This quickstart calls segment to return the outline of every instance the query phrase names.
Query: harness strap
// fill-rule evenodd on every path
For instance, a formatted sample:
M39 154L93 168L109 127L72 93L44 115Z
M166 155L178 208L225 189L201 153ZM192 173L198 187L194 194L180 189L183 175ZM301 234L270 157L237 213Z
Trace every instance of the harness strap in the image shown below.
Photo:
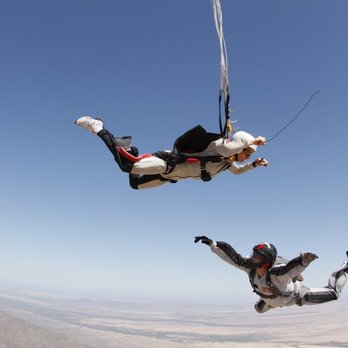
M179 164L185 162L192 163L196 163L200 162L201 171L205 172L206 173L210 176L208 172L206 170L206 164L207 162L218 163L228 160L229 159L224 157L218 156L195 156L182 154L176 155L175 156L172 152L173 156L169 156L165 159L167 163L167 169L165 173L166 174L168 174L172 172L178 163ZM209 180L205 180L201 179L204 181L209 181L211 178ZM202 176L206 177L205 174Z
M206 167L206 162L219 163L224 161L228 159L227 158L219 156L189 156L181 154L180 155L180 161L181 163L185 161L189 163L195 163L199 162L200 164L201 176L201 180L205 182L209 182L212 178L210 174L207 170Z
M254 292L259 296L262 298L267 298L272 299L276 298L280 296L291 296L290 294L288 295L282 292L276 287L273 284L270 288L270 289L272 293L271 295L267 295L260 292L253 287L253 292Z
M210 174L206 169L206 162L201 160L200 162L201 178L202 181L207 182L211 180L212 178Z
M189 162L194 163L199 161L200 162L206 162L204 163L210 162L215 163L219 163L223 161L227 160L230 158L219 156L199 156L180 154L179 157L179 159L177 163L181 163L186 161Z
M272 284L270 280L270 275L268 271L267 274L267 285L269 286L269 290L273 293L271 295L267 295L260 292L258 290L255 286L253 281L256 274L256 271L254 270L249 273L249 280L254 292L259 296L262 298L267 298L271 299L275 298L279 296L287 296L283 292L279 290L279 288Z

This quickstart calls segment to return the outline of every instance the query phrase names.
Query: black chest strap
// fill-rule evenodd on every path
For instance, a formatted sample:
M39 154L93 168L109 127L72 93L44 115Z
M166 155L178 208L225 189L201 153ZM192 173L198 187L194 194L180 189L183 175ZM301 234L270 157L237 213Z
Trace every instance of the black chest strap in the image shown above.
M220 163L227 160L225 158L221 156L192 156L184 154L179 154L177 161L175 164L182 163L188 161L195 162L199 162L200 164L200 168L201 174L200 176L202 181L207 182L211 180L212 178L210 174L207 170L205 165L209 162L216 163ZM172 170L176 167L174 165L174 167Z
M256 271L254 270L249 273L249 280L254 292L259 296L262 298L271 298L269 299L275 298L284 294L279 290L280 289L271 283L270 277L270 273L268 271L266 275L267 279L267 286L268 290L272 293L270 295L262 294L254 283L254 279L256 275Z

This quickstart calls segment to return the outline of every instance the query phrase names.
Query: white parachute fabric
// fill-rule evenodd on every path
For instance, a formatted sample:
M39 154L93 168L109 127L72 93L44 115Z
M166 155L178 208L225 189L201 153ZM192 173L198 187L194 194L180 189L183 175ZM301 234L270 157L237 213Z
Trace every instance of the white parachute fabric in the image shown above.
M228 107L229 103L230 89L228 75L228 67L227 52L226 47L223 30L223 21L221 5L219 0L211 0L216 30L218 35L220 48L220 96L223 95L225 104L225 109L226 117L228 117L229 113Z

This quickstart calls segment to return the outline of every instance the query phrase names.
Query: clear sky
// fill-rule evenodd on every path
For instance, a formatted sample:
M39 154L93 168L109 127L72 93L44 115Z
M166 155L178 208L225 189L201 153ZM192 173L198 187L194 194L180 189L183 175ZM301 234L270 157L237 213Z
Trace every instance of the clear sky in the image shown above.
M306 284L314 286L325 285L330 272L343 262L348 245L346 142L347 138L348 24L348 2L344 0L245 0L241 1L221 0L224 19L224 30L228 53L232 115L238 129L257 135L272 136L297 113L313 92L321 90L299 119L276 139L257 152L270 161L269 168L260 168L239 177L224 173L208 183L188 180L151 190L135 191L128 186L128 178L115 164L111 155L100 139L74 125L74 120L83 115L102 116L107 128L117 135L131 135L142 153L171 148L176 137L199 122L210 131L218 131L219 49L210 0L155 0L147 1L93 0L27 1L3 1L0 16L0 113L1 123L0 152L1 163L0 200L0 287L39 289L82 295L129 299L162 299L210 301L230 301L252 295L246 275L219 260L206 246L193 244L193 236L204 234L214 239L228 242L245 256L257 242L268 241L274 243L283 257L293 258L303 251L313 251L321 257L305 272Z

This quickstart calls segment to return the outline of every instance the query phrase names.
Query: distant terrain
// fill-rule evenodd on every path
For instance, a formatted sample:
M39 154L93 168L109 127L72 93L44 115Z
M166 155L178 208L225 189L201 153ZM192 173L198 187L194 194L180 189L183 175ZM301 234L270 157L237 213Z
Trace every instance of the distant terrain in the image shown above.
M347 328L348 302L338 301L323 305L280 309L261 315L254 312L252 303L246 308L221 307L171 304L104 301L85 299L68 299L46 294L30 293L16 293L0 290L0 348L89 348L93 347L104 348L172 348L181 347L185 348L272 347L320 348L327 347L348 347L348 332Z
M14 348L18 347L37 348L66 348L71 347L82 348L87 346L79 343L68 337L61 334L57 334L52 330L45 329L30 323L30 322L15 318L9 315L4 312L0 312L0 348Z

